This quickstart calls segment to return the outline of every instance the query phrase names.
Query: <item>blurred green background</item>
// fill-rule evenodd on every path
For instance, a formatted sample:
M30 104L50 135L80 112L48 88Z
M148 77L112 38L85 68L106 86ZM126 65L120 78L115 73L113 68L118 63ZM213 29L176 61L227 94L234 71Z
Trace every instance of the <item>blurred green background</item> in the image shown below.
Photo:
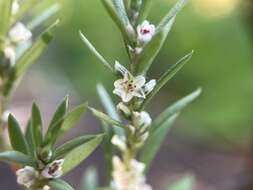
M158 78L162 73L179 59L193 49L195 53L192 59L160 93L149 107L150 111L154 117L175 100L186 95L199 87L203 88L203 95L184 111L169 136L152 168L149 179L156 190L168 183L168 179L173 180L176 174L180 175L186 171L195 174L199 182L195 189L220 189L224 190L243 189L240 184L245 184L249 176L243 177L247 170L247 160L251 149L250 142L253 135L253 52L252 40L253 32L252 27L253 9L251 0L190 0L189 4L177 17L175 25L166 42L164 47L158 56L148 74L148 78ZM77 31L82 30L99 51L112 63L117 60L126 65L128 60L119 31L106 12L99 0L78 0L72 1L62 0L61 23L55 33L55 39L43 56L23 80L15 95L16 103L28 98L26 106L30 107L30 97L54 106L66 93L70 94L75 104L88 99L90 104L100 107L96 93L96 84L102 82L110 92L113 88L113 78L91 54L81 41ZM171 0L155 0L149 18L152 23L158 23L175 1ZM97 124L89 115L86 122L90 126L89 130L95 131ZM83 171L79 170L68 178L74 185L78 183L74 176ZM45 105L45 113L53 113L53 107L47 109ZM91 160L96 160L96 155Z

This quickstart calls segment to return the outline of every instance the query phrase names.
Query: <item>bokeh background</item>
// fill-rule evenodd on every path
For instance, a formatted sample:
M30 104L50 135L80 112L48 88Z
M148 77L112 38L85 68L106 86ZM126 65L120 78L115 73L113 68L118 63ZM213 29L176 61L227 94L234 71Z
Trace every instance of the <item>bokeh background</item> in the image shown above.
M184 111L171 131L153 163L148 179L156 190L161 190L184 174L193 174L196 180L194 190L252 190L253 172L253 35L253 0L191 0L186 8L178 15L175 25L164 46L154 63L148 77L157 78L181 57L194 49L195 53L191 60L161 92L148 107L154 117L168 105L199 87L203 88L203 95ZM96 92L96 83L103 83L110 93L113 89L112 82L113 78L90 53L79 38L78 30L82 30L99 51L111 62L118 60L125 65L128 61L119 31L107 14L99 0L78 0L72 1L62 0L61 23L55 32L55 39L43 55L26 75L15 92L10 108L20 122L25 123L29 114L32 102L35 101L40 105L46 124L59 101L68 93L72 106L88 100L94 106L101 108ZM87 161L67 176L66 180L77 189L81 181L81 177L88 165L96 165L101 177L101 186L103 182L103 158L99 148ZM65 140L81 133L95 133L100 130L99 124L89 113L84 118ZM175 0L155 0L149 18L152 23L157 23L173 4ZM0 164L0 184L5 189L19 189L15 181L15 177L6 164Z

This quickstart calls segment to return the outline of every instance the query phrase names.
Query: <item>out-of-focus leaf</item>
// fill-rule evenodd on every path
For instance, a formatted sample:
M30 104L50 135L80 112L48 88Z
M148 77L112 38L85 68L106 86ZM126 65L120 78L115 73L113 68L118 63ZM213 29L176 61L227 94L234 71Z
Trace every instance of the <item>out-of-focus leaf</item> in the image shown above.
M65 156L64 160L63 169L63 173L65 174L72 170L73 169L88 157L98 146L102 141L104 136L105 135L100 135L98 136L92 140L77 147L71 151Z
M42 121L40 111L37 105L34 103L32 106L32 112L31 123L33 135L34 140L36 148L37 147L41 147L43 139L42 129L43 131L42 125Z
M68 97L67 95L58 107L51 120L45 137L45 144L49 144L53 145L56 141L56 139L60 132L60 129L64 120L64 116L65 116L68 105Z
M19 59L16 64L15 73L16 78L20 77L34 62L42 53L52 39L52 35L51 32L53 28L57 25L58 21L57 21L47 29L46 30L37 41L32 44L32 45Z
M111 180L112 163L113 149L111 143L111 139L114 134L114 133L120 136L124 133L123 129L119 128L120 127L114 126L112 127L108 124L102 121L101 124L104 129L105 133L106 133L105 136L103 144L104 158L105 162L106 180L105 178L106 184L110 182ZM120 121L120 118L116 110L112 100L104 87L100 84L98 84L97 86L97 90L101 103L102 101L103 106L105 109L107 114L112 118L118 121Z
M32 30L39 26L54 16L60 9L60 5L57 3L54 4L49 7L43 12L38 16L30 22L27 24L27 28L30 30Z
M178 115L179 114L175 114L165 120L159 127L157 130L150 134L144 146L140 155L140 161L146 164L146 171L148 170L152 161L156 155L167 134L168 134L169 129L171 128L175 121Z
M130 23L128 18L127 15L125 8L124 2L121 0L112 0L114 1L108 0L102 0L102 2L104 6L109 14L120 30L123 36L126 40L128 40L130 39L128 38L133 36L129 36L128 32L126 30Z
M145 74L149 69L152 63L162 47L173 25L175 18L177 14L184 6L186 4L187 0L179 0L176 4L162 20L159 24L156 29L156 32L152 39L144 48L142 52L137 58L138 63L139 63L137 68L136 69L137 74Z
M98 182L98 175L96 169L92 167L88 168L83 177L82 181L81 190L97 190Z
M184 177L168 187L166 190L191 190L193 189L194 179L192 176L186 176Z
M55 159L58 159L66 155L68 152L81 145L88 142L93 139L97 137L97 135L85 135L87 136L83 136L75 138L65 143L61 146L56 149L55 152L55 156L54 154Z
M54 180L50 180L48 183L49 186L54 190L74 190L74 188L72 187L66 182L62 180L58 179L52 179Z
M9 136L13 149L22 153L27 154L28 152L28 145L19 125L15 118L10 114L8 120L8 128Z
M104 66L112 72L114 72L113 68L111 66L105 59L95 48L84 35L80 30L80 36L82 40L84 43L93 54L94 55L99 59Z
M148 96L147 96L142 105L141 108L144 109L145 107L150 101L159 91L178 71L183 67L192 56L193 54L193 50L192 52L188 54L182 58L174 65L165 73L162 76L158 81L155 87Z
M89 107L89 109L93 114L95 116L102 121L103 121L109 124L109 125L116 126L123 128L124 128L124 125L122 124L118 121L105 114L104 113L93 108Z
M17 163L23 165L34 166L35 162L31 159L32 158L20 152L14 151L7 151L5 152L1 152L0 155L0 160L4 161L9 162Z
M112 0L112 3L115 9L117 15L120 20L123 24L125 26L126 26L130 23L126 12L125 6L123 0Z
M166 119L170 117L176 113L180 112L181 111L193 101L200 95L202 91L201 89L197 89L197 90L193 92L185 97L179 100L170 106L161 113L154 121L150 130L151 132L151 133L158 129L160 125L162 125L163 122L167 120Z
M142 3L138 18L138 23L140 23L145 20L148 14L151 7L151 5L153 1L151 0L142 0Z
M172 105L170 106L157 117L152 124L150 130L149 129L150 134L143 148L143 150L140 156L140 160L146 164L148 169L151 163L159 149L166 136L167 135L169 130L172 126L180 111L188 105L200 95L202 89L198 89L189 95L181 99Z
M6 34L8 30L11 13L12 1L13 0L0 0L0 42L1 40Z
M76 122L78 122L82 115L86 110L88 104L86 103L81 105L80 105L75 108L71 111L65 115L63 123L60 129L60 133L58 134L63 135L67 133L65 132L67 132L74 126Z
M120 118L115 108L115 106L111 98L106 90L101 83L97 85L97 90L100 100L103 105L104 109L105 107L106 112L109 116L115 120L120 121ZM113 127L115 133L118 135L122 135L124 131L116 126Z
M14 23L18 20L19 20L32 8L37 4L35 3L39 3L38 2L37 0L26 0L23 4L22 2L22 6L20 6L19 10L15 16L14 17L13 21Z
M162 20L157 27L157 31L160 32L162 29L163 31L165 27L166 28L168 24L171 20L172 19L176 16L179 11L181 11L181 9L185 6L188 1L189 0L178 0L176 4L175 5Z

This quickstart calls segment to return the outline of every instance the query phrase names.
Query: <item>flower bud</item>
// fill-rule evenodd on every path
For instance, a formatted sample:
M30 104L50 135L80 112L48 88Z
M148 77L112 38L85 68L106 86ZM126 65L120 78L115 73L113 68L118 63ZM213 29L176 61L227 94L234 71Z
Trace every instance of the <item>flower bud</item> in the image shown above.
M131 112L129 108L122 102L120 102L117 106L117 108L124 116L128 118L131 114Z
M138 42L140 45L144 45L148 43L153 37L155 33L155 27L152 23L151 25L146 19L143 23L137 26L137 36L138 34L137 38Z

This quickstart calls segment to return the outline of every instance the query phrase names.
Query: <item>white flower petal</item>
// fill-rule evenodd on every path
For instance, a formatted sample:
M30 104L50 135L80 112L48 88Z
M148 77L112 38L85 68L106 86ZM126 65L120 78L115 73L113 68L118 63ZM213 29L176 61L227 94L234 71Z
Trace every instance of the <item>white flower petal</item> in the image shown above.
M5 48L4 49L4 54L6 59L8 59L12 67L13 65L14 67L16 60L16 53L14 47L10 46L9 46Z
M114 135L111 141L111 143L119 148L120 150L125 151L127 148L126 143L124 137L121 137L117 135Z
M12 42L16 43L20 43L30 40L32 36L32 34L30 30L28 30L24 24L20 22L17 23L13 26L9 32L9 37Z
M117 61L115 61L115 66L114 66L116 71L120 72L123 77L126 73L129 73L129 71L122 65Z
M59 159L61 160L56 160L46 166L44 170L41 172L43 173L41 173L43 177L49 179L54 178L58 178L63 174L62 170L62 166L64 162L64 159Z
M152 79L154 80L151 80L147 83L145 84L144 89L145 94L149 94L154 88L156 84L156 80Z
M138 89L142 87L142 85L143 87L146 81L145 77L140 75L138 76L133 79L133 83L136 87L136 89Z

